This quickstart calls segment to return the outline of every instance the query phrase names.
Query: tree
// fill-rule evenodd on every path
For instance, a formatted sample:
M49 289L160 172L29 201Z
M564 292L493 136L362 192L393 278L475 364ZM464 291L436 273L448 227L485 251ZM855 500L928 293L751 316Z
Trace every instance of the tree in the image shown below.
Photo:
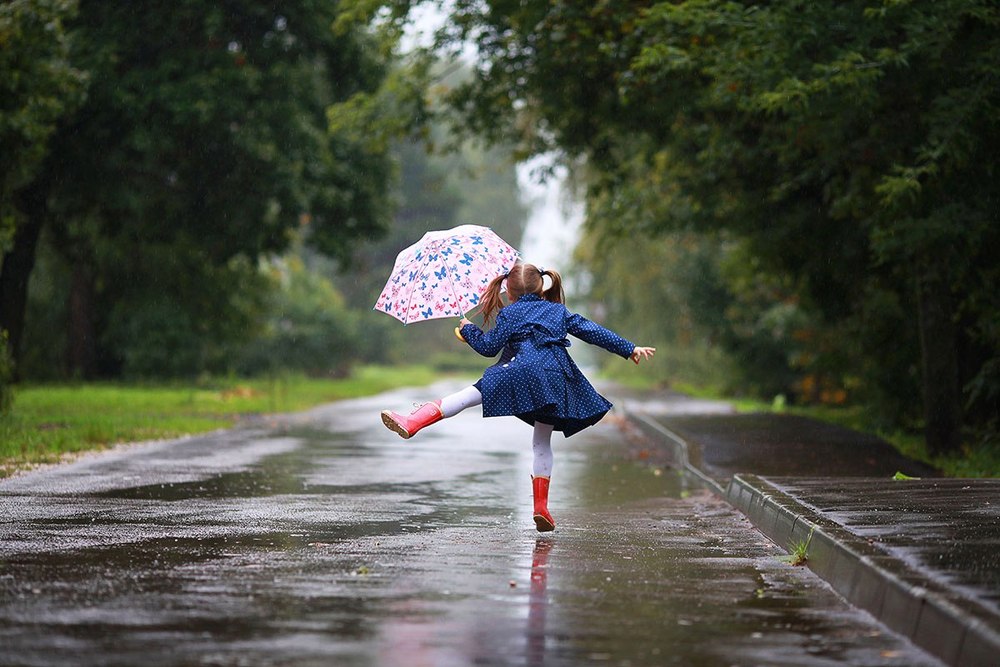
M23 323L20 318L26 301L27 279L33 264L33 251L40 230L33 215L38 205L37 191L30 187L37 175L58 122L82 102L85 75L69 63L69 45L63 23L75 15L76 2L71 0L11 0L0 5L0 126L0 232L0 330L10 330L10 351L18 351ZM9 358L5 339L0 359ZM4 385L0 381L0 395Z
M645 16L642 27L651 34L672 31L674 39L646 41L632 71L654 85L678 70L705 79L692 120L705 122L711 129L695 154L680 154L699 205L720 215L720 207L711 203L704 187L719 183L742 200L736 216L769 265L803 278L806 294L820 306L830 325L875 314L866 300L888 288L913 307L910 327L919 333L920 347L912 352L921 362L927 444L937 453L956 449L961 438L962 386L982 382L993 387L992 407L969 405L972 424L996 409L996 378L987 379L998 348L987 323L996 319L995 290L984 280L996 264L983 249L997 244L996 206L984 192L995 192L999 90L992 84L998 71L1000 10L988 2L944 2L927 9L910 3L888 3L870 9L866 3L789 3L762 7L716 4L708 14L703 3L659 4ZM900 331L895 344L916 338ZM725 126L713 117L725 112Z
M37 176L19 192L33 195L36 205L28 215L69 268L70 367L86 375L126 371L132 351L121 348L161 333L167 322L175 333L160 342L189 359L183 371L198 369L225 340L244 335L254 318L254 297L239 292L253 288L257 258L286 248L292 231L307 222L310 244L323 252L344 257L354 239L380 234L388 221L386 187L392 171L389 156L379 147L328 131L327 108L378 86L386 72L382 55L362 30L333 33L337 4L318 0L299 0L277 6L244 0L217 5L193 0L145 6L138 12L130 2L83 0L76 19L66 26L72 37L71 61L91 77L86 104L61 123ZM13 249L32 255L33 246ZM10 279L26 282L26 272Z

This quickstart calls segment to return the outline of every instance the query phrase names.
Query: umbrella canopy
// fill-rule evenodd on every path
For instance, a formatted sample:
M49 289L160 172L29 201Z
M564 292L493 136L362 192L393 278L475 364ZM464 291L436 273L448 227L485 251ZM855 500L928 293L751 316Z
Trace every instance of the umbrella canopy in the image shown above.
M428 232L416 243L401 251L397 257L391 274L373 309L390 314L405 324L437 318L461 317L477 306L489 282L497 276L505 274L512 268L518 257L517 251L486 226L463 225L449 230Z

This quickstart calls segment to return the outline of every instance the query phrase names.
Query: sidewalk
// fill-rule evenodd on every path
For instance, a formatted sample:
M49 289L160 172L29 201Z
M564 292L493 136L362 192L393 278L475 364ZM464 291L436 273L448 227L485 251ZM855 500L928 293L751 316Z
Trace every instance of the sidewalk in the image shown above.
M694 401L665 392L653 397L631 396L622 401L629 421L670 453L673 461L741 510L755 526L781 547L808 543L808 566L851 602L951 666L1000 666L1000 479L964 480L939 478L926 465L903 458L889 444L872 437L799 417L766 414L744 415L733 413L726 404ZM921 479L893 481L896 472Z

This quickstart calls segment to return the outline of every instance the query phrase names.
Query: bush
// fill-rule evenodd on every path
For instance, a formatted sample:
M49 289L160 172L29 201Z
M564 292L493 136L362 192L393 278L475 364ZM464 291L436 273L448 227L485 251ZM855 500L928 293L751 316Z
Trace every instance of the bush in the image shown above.
M247 258L236 258L223 267L214 267L191 256L177 256L183 265L173 270L166 259L153 264L157 274L144 277L160 288L152 294L146 284L132 291L128 285L119 286L120 293L112 299L107 323L102 328L101 349L105 357L103 373L128 378L164 378L195 377L204 373L226 373L232 368L232 350L257 336L267 301L275 285Z
M200 368L200 340L189 315L183 307L173 301L163 300L156 302L137 303L125 308L115 308L115 321L109 326L108 335L122 361L124 375L131 378L176 377L195 374Z
M271 264L272 277L277 287L272 296L261 335L236 352L235 370L240 374L251 375L269 374L279 371L298 371L315 376L345 377L353 366L364 354L365 338L361 333L357 315L347 308L342 297L325 277L308 270L300 259L293 255Z

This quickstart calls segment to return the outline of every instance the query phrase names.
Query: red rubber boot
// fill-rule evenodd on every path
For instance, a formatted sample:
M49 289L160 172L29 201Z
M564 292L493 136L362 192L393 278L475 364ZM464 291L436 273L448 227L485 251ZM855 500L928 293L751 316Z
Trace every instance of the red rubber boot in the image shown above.
M547 508L548 494L550 481L549 477L534 476L532 479L534 502L534 520L536 524L536 530L540 532L545 532L554 530L555 526L555 522Z
M388 410L382 411L382 420L386 427L395 432L405 439L409 439L420 430L442 419L443 413L440 406L441 402L439 400L422 405L407 417Z

